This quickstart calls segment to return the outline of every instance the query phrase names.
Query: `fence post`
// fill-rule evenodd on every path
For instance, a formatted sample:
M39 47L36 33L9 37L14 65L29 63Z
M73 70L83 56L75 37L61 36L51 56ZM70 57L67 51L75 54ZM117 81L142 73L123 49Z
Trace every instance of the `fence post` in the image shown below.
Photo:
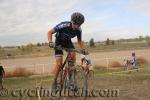
M43 74L44 76L44 72L45 70L44 69L45 65L43 63L42 65Z
M34 67L34 74L36 74L36 65L34 64L33 63Z
M109 69L109 61L108 57L106 57L107 65L107 72Z

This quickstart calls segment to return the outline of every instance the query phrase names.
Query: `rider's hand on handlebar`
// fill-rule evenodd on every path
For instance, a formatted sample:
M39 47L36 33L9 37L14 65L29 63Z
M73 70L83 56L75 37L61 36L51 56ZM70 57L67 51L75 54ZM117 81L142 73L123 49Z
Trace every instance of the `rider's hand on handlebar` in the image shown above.
M49 46L50 48L54 48L55 44L56 43L50 42L49 41Z
M84 49L81 51L83 55L88 55L89 54L87 49Z

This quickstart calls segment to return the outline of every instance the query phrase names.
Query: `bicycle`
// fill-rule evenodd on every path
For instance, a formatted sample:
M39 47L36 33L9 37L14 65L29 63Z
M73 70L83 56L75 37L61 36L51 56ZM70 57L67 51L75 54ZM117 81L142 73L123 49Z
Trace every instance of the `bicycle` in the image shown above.
M67 56L63 64L62 65L60 70L59 73L57 80L57 84L56 88L57 87L55 91L53 91L51 92L57 95L57 98L65 97L72 100L74 96L75 97L80 97L81 99L82 100L87 100L87 91L88 87L87 78L84 71L83 70L81 66L82 65L74 65L74 63L72 59L71 58L70 53L73 52L82 53L78 50L74 49L70 49L64 48L58 46L53 49L65 49L66 52L67 50Z

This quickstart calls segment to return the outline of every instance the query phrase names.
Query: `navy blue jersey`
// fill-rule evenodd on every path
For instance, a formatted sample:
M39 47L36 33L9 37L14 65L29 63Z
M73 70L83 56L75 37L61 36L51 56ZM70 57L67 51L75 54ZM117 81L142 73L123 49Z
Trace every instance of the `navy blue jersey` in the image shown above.
M77 36L78 40L81 40L81 32L82 34L81 29L79 29L73 30L71 26L71 22L67 21L66 22L62 22L54 27L55 31L57 32L55 36L57 40L61 40L59 41L63 40L61 41L67 40L71 40L71 38L75 38L73 37Z
M4 70L2 65L0 65L0 76L3 75Z

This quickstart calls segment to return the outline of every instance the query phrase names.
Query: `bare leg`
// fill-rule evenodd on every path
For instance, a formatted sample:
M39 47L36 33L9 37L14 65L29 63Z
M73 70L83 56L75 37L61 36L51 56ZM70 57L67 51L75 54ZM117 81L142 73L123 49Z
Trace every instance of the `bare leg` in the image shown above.
M53 79L56 80L57 80L58 75L61 67L62 66L63 58L61 57L56 57L56 65L55 66Z
M0 83L0 89L3 89L2 80L1 78Z

